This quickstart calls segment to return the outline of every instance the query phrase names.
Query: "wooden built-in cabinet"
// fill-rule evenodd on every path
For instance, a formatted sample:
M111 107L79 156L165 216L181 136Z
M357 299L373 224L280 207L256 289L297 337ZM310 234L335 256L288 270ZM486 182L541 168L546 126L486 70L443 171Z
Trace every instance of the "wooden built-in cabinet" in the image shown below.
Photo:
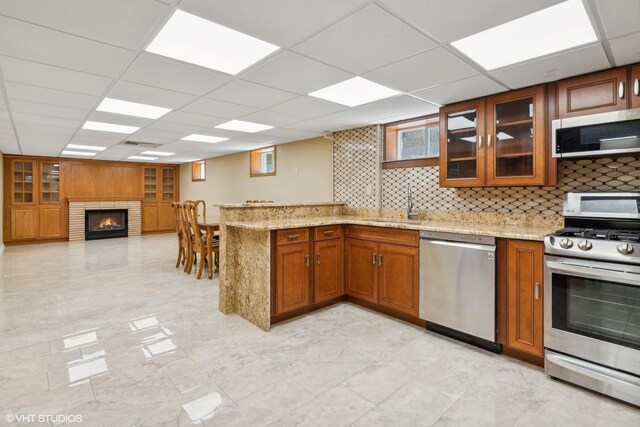
M629 108L629 101L633 88L629 86L628 76L629 68L619 68L558 82L558 118L565 118L622 110Z
M304 307L310 304L311 300L310 295L310 279L311 271L309 242L278 246L276 252L276 313L284 313Z
M499 267L498 284L498 339L503 346L503 352L541 365L544 353L543 332L544 321L543 316L543 288L544 250L543 243L536 241L510 240L501 239L498 244Z
M346 293L357 298L374 303L378 303L378 270L377 259L378 243L369 241L347 238L345 245L346 249L345 253L346 257L345 259L346 277L345 283L346 287Z
M546 137L545 126L546 114L544 85L446 106L440 109L440 187L504 186L543 185L547 183L547 158L549 154L545 146Z
M174 222L171 204L173 201L177 201L177 173L175 167L167 166L145 166L143 169L143 192L142 215L142 232L168 231L174 229Z
M342 226L327 226L314 228L314 238L313 251L315 255L314 260L313 273L313 297L314 303L319 303L335 299L341 297L344 293L344 266L343 249Z

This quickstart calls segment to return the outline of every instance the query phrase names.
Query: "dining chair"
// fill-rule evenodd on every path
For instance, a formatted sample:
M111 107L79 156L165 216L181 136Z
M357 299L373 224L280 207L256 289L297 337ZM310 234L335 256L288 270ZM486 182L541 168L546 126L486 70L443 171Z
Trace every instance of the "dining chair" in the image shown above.
M199 255L198 269L197 274L197 279L200 279L206 263L213 262L216 267L216 271L219 264L219 240L215 239L212 243L211 252L215 259L209 259L209 249L207 246L206 236L203 236L198 225L198 216L197 205L194 203L184 203L184 209L186 215L189 228L189 233L191 237L191 254L188 260L189 268L187 272L191 273L191 265L194 258L192 257Z
M187 251L189 250L188 239L183 230L182 217L181 210L182 212L182 204L178 202L172 202L171 205L174 217L174 223L177 234L178 240L178 255L176 263L176 268L178 268L181 264L185 264L187 256Z

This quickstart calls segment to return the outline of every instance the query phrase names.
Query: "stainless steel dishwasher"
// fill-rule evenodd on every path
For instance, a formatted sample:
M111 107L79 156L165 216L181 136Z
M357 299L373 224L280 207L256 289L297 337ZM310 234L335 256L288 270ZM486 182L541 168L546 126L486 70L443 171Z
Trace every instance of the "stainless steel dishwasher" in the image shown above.
M423 231L421 235L420 250L420 294L419 317L427 321L427 329L453 337L496 352L501 352L500 345L496 343L496 306L495 279L496 275L495 260L496 243L494 237Z

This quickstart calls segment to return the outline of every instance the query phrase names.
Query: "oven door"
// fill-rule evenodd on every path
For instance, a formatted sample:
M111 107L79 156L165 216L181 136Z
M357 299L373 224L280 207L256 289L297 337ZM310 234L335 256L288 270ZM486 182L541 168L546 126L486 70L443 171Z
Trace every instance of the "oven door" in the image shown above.
M545 320L544 331L546 348L570 355L636 375L640 375L640 267L587 260L550 256L545 256Z

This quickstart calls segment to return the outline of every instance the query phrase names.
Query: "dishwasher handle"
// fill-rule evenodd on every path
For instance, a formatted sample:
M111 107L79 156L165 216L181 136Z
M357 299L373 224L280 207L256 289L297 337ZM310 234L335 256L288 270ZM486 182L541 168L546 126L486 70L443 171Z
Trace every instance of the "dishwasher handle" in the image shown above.
M425 242L429 244L454 247L466 249L470 249L486 251L495 251L497 246L491 245L486 245L470 243L456 242L436 240L426 239L421 239Z

